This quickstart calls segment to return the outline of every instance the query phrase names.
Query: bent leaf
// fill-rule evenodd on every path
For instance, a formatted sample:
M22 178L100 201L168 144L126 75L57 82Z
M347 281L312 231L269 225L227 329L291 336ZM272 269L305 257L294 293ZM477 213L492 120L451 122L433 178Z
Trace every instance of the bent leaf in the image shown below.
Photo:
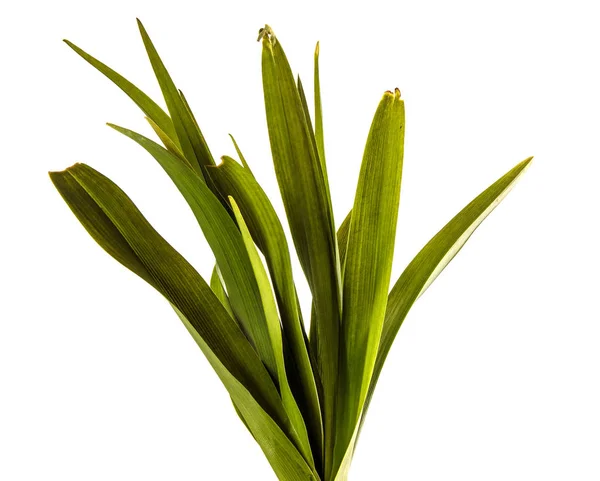
M243 334L212 293L200 275L154 230L127 196L111 181L86 165L78 164L64 171L50 173L51 180L81 223L97 242L113 257L153 286L168 300L226 387L238 412L266 455L272 467L278 475L294 481L318 480L316 473L304 460L279 426L289 424L274 385L267 372Z
M51 180L72 211L90 234L111 256L155 287L168 301L178 309L205 341L211 352L235 378L244 384L270 415L284 426L289 422L285 413L275 386L256 353L242 332L201 277L189 263L156 232L125 193L106 177L85 164L76 164L65 171L50 173Z
M221 203L208 187L200 175L184 164L175 156L161 146L147 138L124 128L109 124L113 128L136 142L149 152L167 173L187 202L195 216L214 254L225 284L231 305L236 317L272 375L276 377L276 367L258 287L241 235L235 223Z

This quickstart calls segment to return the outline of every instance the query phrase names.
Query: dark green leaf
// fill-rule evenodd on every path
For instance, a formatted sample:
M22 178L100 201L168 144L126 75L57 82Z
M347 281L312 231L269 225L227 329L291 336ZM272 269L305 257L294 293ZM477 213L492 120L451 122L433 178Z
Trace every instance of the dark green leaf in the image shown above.
M289 348L292 365L288 365L288 374L291 378L292 389L304 415L313 446L322 447L322 424L316 384L308 352L293 279L291 262L287 240L280 222L271 203L265 193L250 172L225 155L222 163L215 168L210 168L209 173L219 191L226 195L235 198L254 241L264 255L272 281L278 305L286 343ZM314 455L320 457L320 447Z
M315 357L323 389L323 404L325 441L330 443L325 448L325 473L331 464L335 409L336 385L338 377L339 332L341 300L338 257L333 214L326 184L314 140L292 72L280 42L275 39L269 27L262 31L263 47L262 61L264 93L268 128L275 170L295 247L312 293L316 313L317 335Z
M79 220L98 243L112 256L152 285L168 300L219 376L230 394L237 410L254 437L260 445L277 475L282 479L297 481L311 480L318 481L318 476L306 462L279 426L290 426L276 389L269 375L242 332L201 277L150 225L123 191L108 179L88 166L77 164L65 171L50 173L51 180Z
M276 367L259 291L250 260L240 233L234 221L200 176L194 171L181 162L178 158L156 143L132 131L109 124L118 131L137 142L151 154L166 172L186 200L193 212L214 254L225 284L230 302L236 317L256 348L260 356L272 375L276 377Z
M177 89L145 29L138 19L138 25L146 50L170 113L181 150L188 161L196 171L201 172L204 165L214 165L214 161L202 134L197 125L185 100Z
M143 92L126 79L103 63L93 57L69 41L65 39L64 42L89 63L102 73L108 78L134 101L139 108L149 117L172 142L177 144L178 142L173 123L169 117L160 106L159 106Z

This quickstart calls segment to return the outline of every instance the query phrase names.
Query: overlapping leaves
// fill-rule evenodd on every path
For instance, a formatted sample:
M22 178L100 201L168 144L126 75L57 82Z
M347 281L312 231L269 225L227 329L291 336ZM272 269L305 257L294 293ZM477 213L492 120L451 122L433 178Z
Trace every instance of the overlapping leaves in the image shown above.
M326 164L318 46L315 52L313 123L302 83L294 78L282 46L269 27L261 28L263 83L267 122L274 165L295 250L313 295L310 340L306 333L292 272L292 259L281 222L232 136L241 165L227 156L217 165L188 103L173 81L143 25L138 22L143 41L167 107L166 111L125 78L67 40L68 45L127 94L143 112L162 145L126 128L111 126L143 147L161 166L188 203L216 258L210 285L152 227L127 195L113 182L87 165L77 164L61 172L50 172L51 180L82 225L105 251L156 289L169 302L223 382L242 421L259 444L280 480L345 480L362 424L389 349L411 306L452 259L487 215L498 205L524 171L531 159L521 162L475 198L424 246L388 293L400 195L404 134L404 104L398 91L385 93L378 107L367 139L353 208L336 233Z

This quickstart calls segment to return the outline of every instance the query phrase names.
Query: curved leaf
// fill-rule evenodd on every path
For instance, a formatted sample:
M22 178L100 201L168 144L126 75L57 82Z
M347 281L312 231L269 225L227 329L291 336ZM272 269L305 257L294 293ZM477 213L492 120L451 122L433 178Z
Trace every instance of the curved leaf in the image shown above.
M464 208L429 241L405 269L389 294L384 324L372 378L365 406L365 414L368 407L385 361L395 337L412 305L456 255L476 229L504 198L510 191L532 160L531 156L517 165L485 190Z
M235 223L221 203L198 174L161 146L147 138L129 130L110 124L113 128L138 143L152 155L169 176L186 200L194 214L215 256L218 267L222 275L235 316L256 348L260 356L272 375L276 377L276 367L258 287L242 237Z
M272 380L244 335L197 272L154 230L127 196L110 180L86 165L77 164L65 171L50 173L51 180L81 223L101 246L117 260L155 287L170 303L226 387L238 412L261 447L277 475L282 479L297 481L311 480L318 481L318 475L307 464L279 426L289 424Z
M70 208L93 238L114 258L152 285L173 305L181 312L206 343L212 354L222 362L226 369L249 389L271 415L285 425L287 420L276 388L256 353L242 332L201 277L187 261L156 232L125 193L106 177L85 164L76 164L65 171L50 173L51 180Z
M254 241L264 255L272 281L281 318L284 336L291 360L287 365L292 389L303 413L310 435L312 445L316 447L315 457L319 459L322 445L322 423L316 383L311 364L294 284L291 261L286 237L278 217L269 199L252 174L229 157L223 156L221 164L207 171L220 192L235 199Z
M178 143L177 136L171 119L164 110L142 91L129 81L118 73L103 63L96 59L68 40L62 40L85 60L112 81L118 87L133 100L136 105L143 111L146 116L150 118L171 141Z

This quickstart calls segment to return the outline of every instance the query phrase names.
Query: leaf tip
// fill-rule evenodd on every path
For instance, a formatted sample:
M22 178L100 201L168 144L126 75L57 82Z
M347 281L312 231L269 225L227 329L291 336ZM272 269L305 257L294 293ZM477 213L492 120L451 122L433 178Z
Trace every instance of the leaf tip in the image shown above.
M315 53L315 57L318 57L320 52L320 46L319 41L316 42Z
M263 44L268 44L273 47L276 43L276 38L274 34L273 29L266 23L264 27L259 29L257 41L263 40Z

